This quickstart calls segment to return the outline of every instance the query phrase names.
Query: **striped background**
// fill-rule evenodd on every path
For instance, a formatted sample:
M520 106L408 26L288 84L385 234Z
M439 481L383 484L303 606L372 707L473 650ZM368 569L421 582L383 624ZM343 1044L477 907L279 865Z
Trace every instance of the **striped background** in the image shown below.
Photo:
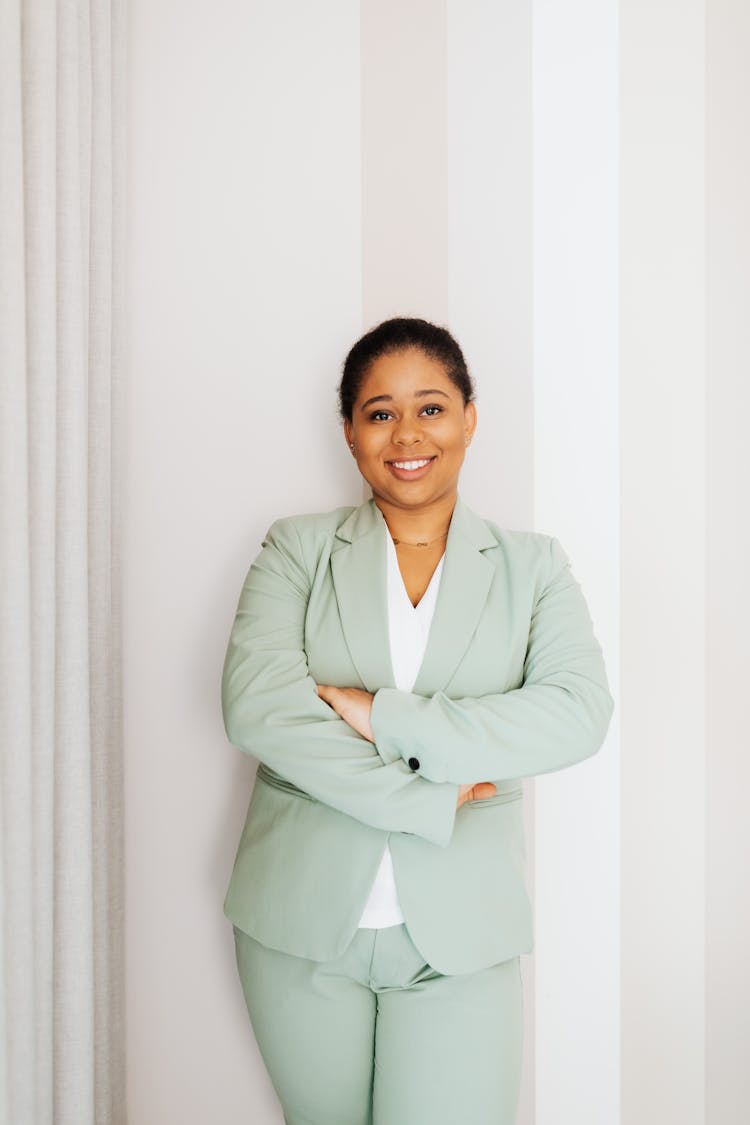
M606 746L594 760L526 784L537 951L524 961L528 1023L521 1125L744 1125L750 1114L750 936L747 694L750 611L747 594L749 445L750 139L750 10L744 0L331 0L130 1L130 375L127 392L126 653L129 1103L134 1123L282 1122L247 1023L220 903L252 783L252 764L225 746L217 704L220 667L241 581L266 527L277 515L359 501L361 491L337 427L334 393L343 354L361 332L389 315L420 315L448 325L459 338L478 383L480 422L461 490L472 507L507 526L535 528L560 537L587 597L606 659L617 707Z

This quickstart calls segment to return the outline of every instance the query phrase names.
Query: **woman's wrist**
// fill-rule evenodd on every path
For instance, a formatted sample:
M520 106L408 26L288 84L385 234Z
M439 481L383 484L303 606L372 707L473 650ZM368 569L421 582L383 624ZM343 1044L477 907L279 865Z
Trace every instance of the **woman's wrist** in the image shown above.
M331 685L317 685L318 695L343 719L358 733L367 740L374 743L374 736L371 723L371 715L373 695L363 689L351 688L341 688Z

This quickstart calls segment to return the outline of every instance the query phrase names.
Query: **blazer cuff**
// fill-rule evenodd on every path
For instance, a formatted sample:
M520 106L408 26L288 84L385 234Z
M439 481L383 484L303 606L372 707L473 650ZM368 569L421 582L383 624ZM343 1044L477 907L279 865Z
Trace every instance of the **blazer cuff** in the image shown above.
M385 688L374 693L370 719L378 754L386 765L403 759L416 774L420 768L409 763L409 746L407 717L404 705L406 698L411 699L411 693ZM451 781L435 782L421 775L419 784L429 784L429 802L425 801L425 814L429 821L422 828L420 833L424 838L440 847L447 847L451 840L455 825L459 785ZM401 729L402 741L388 734L389 730L397 731Z
M371 708L370 721L377 751L385 764L389 764L401 758L407 762L411 755L409 751L409 738L408 709L403 705L402 698L412 694L391 688L382 688L375 692Z

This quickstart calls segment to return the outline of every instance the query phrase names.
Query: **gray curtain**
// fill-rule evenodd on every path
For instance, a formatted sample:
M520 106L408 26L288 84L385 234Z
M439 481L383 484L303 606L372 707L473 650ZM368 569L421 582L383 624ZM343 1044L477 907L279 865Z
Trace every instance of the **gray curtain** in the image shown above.
M0 925L0 1121L21 1125L104 1125L124 1122L122 775L120 628L119 440L121 348L124 14L119 0L0 0L0 782L0 872L3 910Z

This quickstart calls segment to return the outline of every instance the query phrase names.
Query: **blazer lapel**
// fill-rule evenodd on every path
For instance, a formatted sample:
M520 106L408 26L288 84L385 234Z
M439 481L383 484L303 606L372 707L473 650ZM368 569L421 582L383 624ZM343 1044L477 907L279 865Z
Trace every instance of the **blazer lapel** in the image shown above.
M387 532L382 515L371 498L351 513L340 527L331 557L332 576L344 635L353 662L366 689L373 692L382 687L394 687L394 679L390 656L386 578L385 536ZM482 550L498 544L483 521L464 505L459 496L451 520L438 596L424 657L413 691L428 696L445 687L463 658L478 625L495 571L493 564L483 556Z
M339 528L331 557L332 577L344 636L353 662L366 690L374 692L381 687L394 687L394 681L390 655L386 578L385 536L387 532L382 514L371 498L351 513Z
M466 652L481 617L495 571L494 565L482 555L482 550L498 544L483 521L464 505L459 497L455 506L448 535L440 585L424 658L413 691L418 694L430 696L447 685Z

